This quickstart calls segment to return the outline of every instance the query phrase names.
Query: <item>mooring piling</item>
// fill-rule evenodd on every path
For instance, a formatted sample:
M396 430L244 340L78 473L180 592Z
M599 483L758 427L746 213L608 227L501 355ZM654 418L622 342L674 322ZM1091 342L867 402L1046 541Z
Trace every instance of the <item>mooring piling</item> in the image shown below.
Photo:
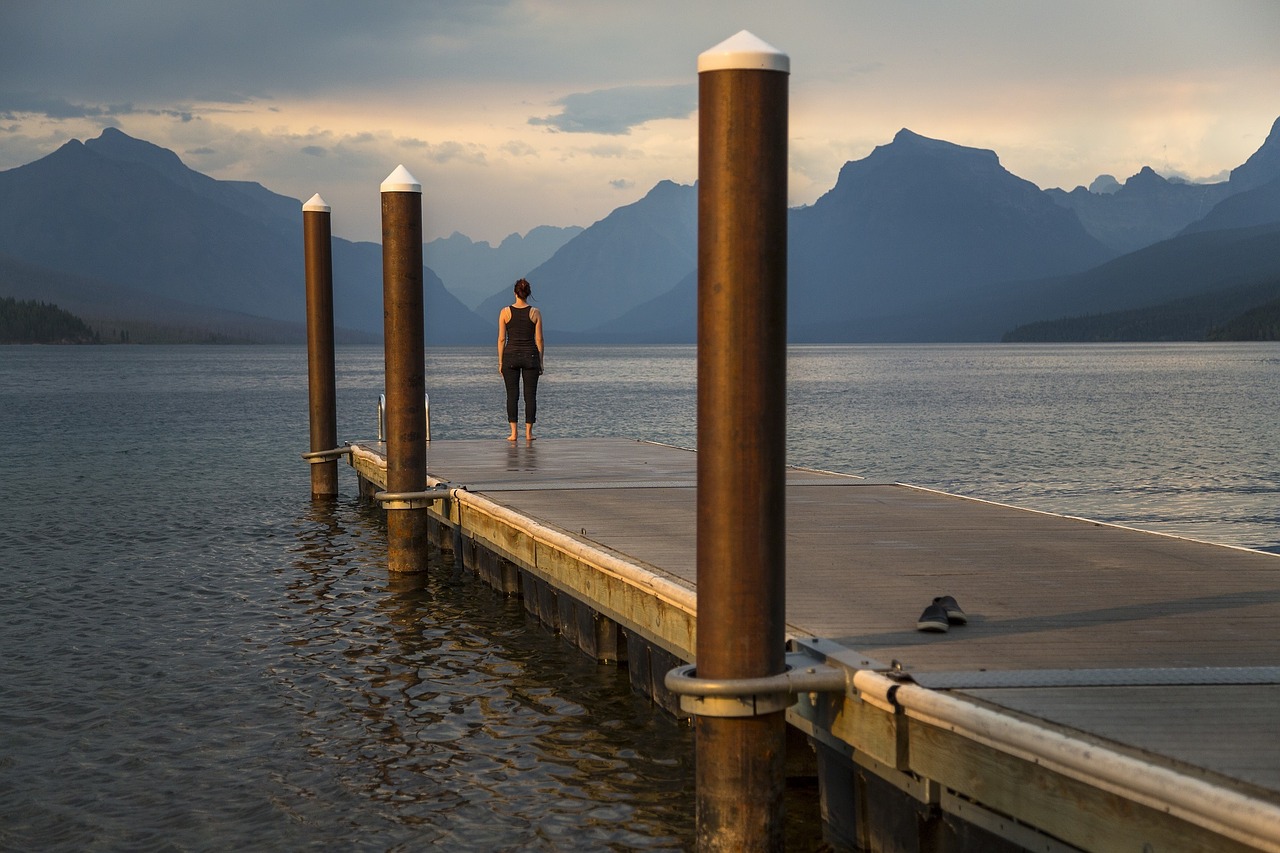
M699 56L697 463L697 546L698 624L696 647L696 677L723 680L763 678L785 672L785 539L786 197L789 57L744 30ZM698 847L704 851L782 850L786 702L752 702L695 716Z
M381 184L386 416L387 492L408 493L422 491L427 481L426 456L425 377L422 223L422 185L401 164ZM388 567L392 573L421 573L427 569L428 511L424 505L387 505Z
M304 255L306 291L309 393L310 452L316 454L336 449L337 441L333 292L331 237L331 208L317 192L303 206ZM338 490L337 458L335 454L308 455L311 474L311 489L313 498L337 496Z

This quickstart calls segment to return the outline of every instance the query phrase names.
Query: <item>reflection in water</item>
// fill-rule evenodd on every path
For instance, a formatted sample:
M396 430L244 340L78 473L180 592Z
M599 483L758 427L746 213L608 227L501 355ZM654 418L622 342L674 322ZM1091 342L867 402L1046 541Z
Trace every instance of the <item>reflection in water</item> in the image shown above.
M522 440L515 442L508 442L506 461L506 471L511 472L534 472L538 470L537 457L537 442L527 442Z
M433 552L430 570L416 588L391 587L375 559L386 533L379 520L349 504L311 506L301 521L278 618L287 654L272 663L271 673L287 695L309 763L281 775L297 801L356 796L376 805L384 820L415 828L414 843L451 842L473 848L508 849L540 839L550 849L630 848L681 849L688 846L694 830L691 731L631 692L623 669L594 663L548 633L524 612L520 601L501 597Z

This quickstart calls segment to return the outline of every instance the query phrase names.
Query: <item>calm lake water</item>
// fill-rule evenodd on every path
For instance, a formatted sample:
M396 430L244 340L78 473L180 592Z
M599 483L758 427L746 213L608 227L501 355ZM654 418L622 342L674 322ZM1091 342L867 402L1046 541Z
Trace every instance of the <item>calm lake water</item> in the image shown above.
M0 481L0 812L0 850L418 849L437 842L461 849L548 850L686 849L693 837L691 732L630 692L624 672L586 660L527 618L521 608L444 563L421 589L395 589L385 571L385 530L378 511L357 499L353 472L340 469L343 496L333 505L313 505L308 495L305 350L291 347L0 347L0 429L11 445ZM1092 346L854 346L793 348L790 357L788 440L792 464L881 476L1014 504L1280 553L1280 344ZM695 353L691 347L551 348L540 398L542 437L619 435L693 446ZM505 436L502 393L489 348L430 350L427 359L434 439ZM382 349L354 347L338 350L340 437L353 440L375 435Z

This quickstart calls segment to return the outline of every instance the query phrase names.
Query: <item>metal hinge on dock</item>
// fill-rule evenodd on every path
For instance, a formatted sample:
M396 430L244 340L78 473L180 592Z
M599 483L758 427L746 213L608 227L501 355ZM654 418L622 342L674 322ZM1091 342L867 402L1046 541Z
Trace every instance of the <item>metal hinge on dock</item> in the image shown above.
M752 717L782 711L791 706L799 694L844 693L848 686L847 671L818 662L802 651L786 654L786 670L776 675L742 679L706 679L697 677L695 665L684 665L670 670L663 679L667 689L680 696L680 709L696 716L723 717Z

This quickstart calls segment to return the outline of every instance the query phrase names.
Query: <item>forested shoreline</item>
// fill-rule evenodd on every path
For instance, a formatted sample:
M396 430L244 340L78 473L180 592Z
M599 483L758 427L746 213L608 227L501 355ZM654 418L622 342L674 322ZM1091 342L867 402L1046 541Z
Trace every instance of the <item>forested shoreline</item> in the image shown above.
M0 344L100 344L99 336L81 318L55 305L34 300L20 300L0 296Z

